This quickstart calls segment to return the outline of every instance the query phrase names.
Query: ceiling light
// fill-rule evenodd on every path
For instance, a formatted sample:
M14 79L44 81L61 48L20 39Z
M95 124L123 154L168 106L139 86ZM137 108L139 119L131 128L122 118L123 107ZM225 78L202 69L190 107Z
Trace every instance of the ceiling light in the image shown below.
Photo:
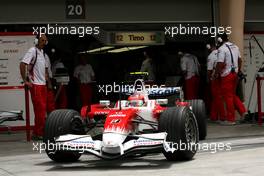
M103 47L97 48L86 51L79 52L79 54L89 53L93 53L107 50L114 48L115 47L109 46L105 46Z
M108 50L113 48L115 47L109 46L105 46L103 47L90 50L87 51L87 53L100 52L101 51Z
M125 47L112 50L106 51L109 53L118 53L128 51L139 49L144 48L149 46L136 46L134 47Z

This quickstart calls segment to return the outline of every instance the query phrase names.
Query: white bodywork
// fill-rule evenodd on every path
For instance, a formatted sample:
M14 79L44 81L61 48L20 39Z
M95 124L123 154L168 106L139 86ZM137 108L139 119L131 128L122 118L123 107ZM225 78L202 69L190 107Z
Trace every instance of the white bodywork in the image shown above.
M72 134L63 135L56 139L56 145L59 150L77 151L81 153L91 153L99 157L109 159L113 157L104 154L103 152L110 154L117 154L118 156L119 157L125 154L130 150L135 149L140 149L140 147L156 147L163 148L163 145L166 145L166 137L167 133L164 132L162 133L144 134L140 135L136 135L132 136L138 139L136 139L130 140L124 143L116 143L106 144L105 142L109 141L112 142L112 140L114 136L113 134L110 136L106 135L107 139L106 141L93 140L90 135L70 135ZM121 135L115 134L118 139L120 139Z

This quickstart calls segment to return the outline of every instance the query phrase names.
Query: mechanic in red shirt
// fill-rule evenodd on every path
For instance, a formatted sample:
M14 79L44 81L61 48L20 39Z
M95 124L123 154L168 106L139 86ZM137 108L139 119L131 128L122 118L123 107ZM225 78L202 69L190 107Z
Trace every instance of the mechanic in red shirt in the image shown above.
M211 40L210 40L206 46L206 47L210 52L210 53L207 58L207 73L210 87L211 93L211 101L210 118L212 121L223 120L224 122L225 118L225 112L223 98L220 86L220 77L217 77L215 74L215 68L217 63L218 55L218 51L216 48L215 40L213 39Z
M226 107L226 115L227 121L224 122L224 124L231 125L237 124L235 122L235 108L236 108L242 117L246 111L246 109L242 102L240 100L236 95L237 79L237 73L241 71L241 67L242 61L239 49L236 45L228 41L228 36L224 33L218 37L218 41L220 46L218 49L218 56L216 68L216 74L219 74L221 78L221 85L222 93Z
M81 97L82 105L83 106L89 106L91 105L92 95L92 84L95 79L95 75L93 69L91 65L87 63L87 61L85 57L86 56L82 54L81 56L80 54L80 65L77 66L74 71L74 77L77 78L79 84Z
M20 73L25 85L30 89L31 96L34 109L35 119L35 124L32 138L41 139L43 135L46 115L47 90L46 83L48 79L48 65L45 53L44 53L43 49L47 43L47 38L44 34L36 37L35 42L35 46L30 48L22 59L20 63Z

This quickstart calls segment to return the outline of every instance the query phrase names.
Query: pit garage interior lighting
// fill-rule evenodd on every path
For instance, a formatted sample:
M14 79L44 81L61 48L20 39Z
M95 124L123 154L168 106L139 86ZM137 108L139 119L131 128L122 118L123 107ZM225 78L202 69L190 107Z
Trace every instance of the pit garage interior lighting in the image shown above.
M107 50L114 48L114 47L109 46L105 46L103 47L92 49L87 51L79 52L79 54L86 53L92 53L99 52Z
M139 49L149 47L147 46L137 46L133 47L126 47L110 50L106 52L110 53L118 53L128 51Z

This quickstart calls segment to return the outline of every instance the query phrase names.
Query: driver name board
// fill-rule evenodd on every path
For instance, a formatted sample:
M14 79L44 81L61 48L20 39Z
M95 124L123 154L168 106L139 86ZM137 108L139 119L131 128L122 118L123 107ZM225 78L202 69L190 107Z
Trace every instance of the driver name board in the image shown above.
M110 44L113 45L163 45L164 43L164 32L158 31L160 32L114 32L110 33Z

